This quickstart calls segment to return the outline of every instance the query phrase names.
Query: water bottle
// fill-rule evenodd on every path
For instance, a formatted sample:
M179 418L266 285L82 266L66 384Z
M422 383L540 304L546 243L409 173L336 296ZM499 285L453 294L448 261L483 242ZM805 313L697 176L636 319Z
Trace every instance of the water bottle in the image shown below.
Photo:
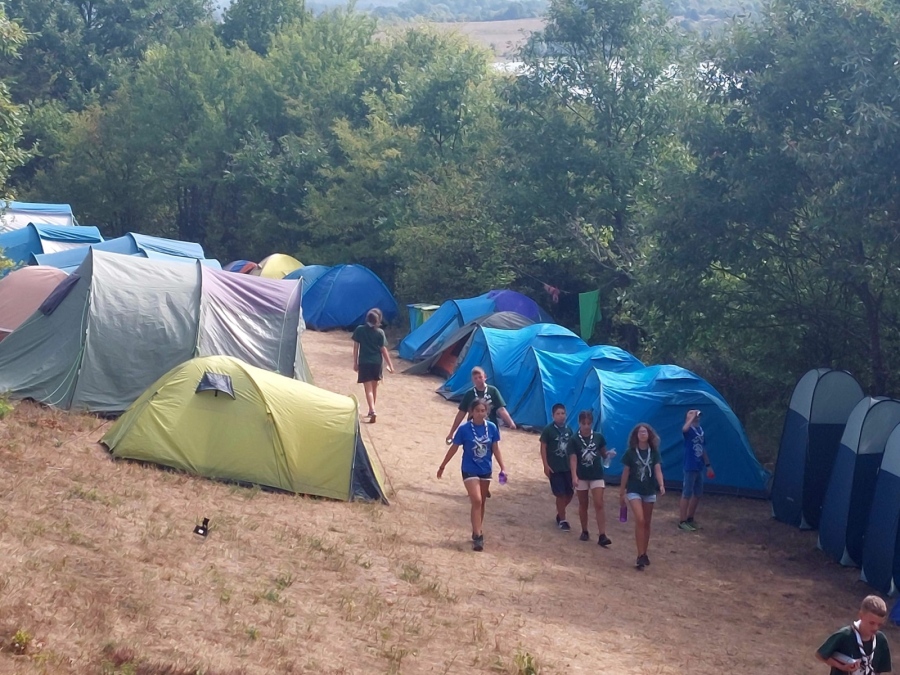
M602 461L602 465L605 470L610 468L612 458L616 456L616 452L615 449L610 449L605 457Z
M502 471L500 472L499 473L498 480L500 485L506 485L507 483L508 478L506 473Z
M623 523L627 522L628 510L627 505L620 506L619 517L619 522Z

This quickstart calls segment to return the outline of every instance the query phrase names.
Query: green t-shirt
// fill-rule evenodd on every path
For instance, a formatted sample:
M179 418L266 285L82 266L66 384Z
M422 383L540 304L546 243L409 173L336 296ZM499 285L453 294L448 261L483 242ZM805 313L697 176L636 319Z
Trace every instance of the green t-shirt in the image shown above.
M540 439L541 443L546 443L547 447L546 452L548 465L553 473L557 473L570 472L570 466L568 456L568 446L572 439L573 432L567 426L559 427L553 422L545 427L541 434Z
M372 327L367 325L360 325L354 331L352 335L352 339L359 344L358 363L380 365L382 361L381 349L387 344L385 333L379 328Z
M628 467L630 471L626 487L626 493L634 493L645 496L658 493L659 486L654 474L654 467L661 463L660 453L656 450L650 449L643 451L633 448L628 448L622 460L623 467Z
M484 390L478 391L473 387L467 390L457 408L468 413L469 407L476 397L485 399L488 405L488 419L499 426L497 415L497 410L506 406L505 401L497 388L488 384Z
M606 441L602 434L594 432L587 438L583 437L580 432L575 432L568 446L568 454L577 456L576 471L577 478L587 481L602 480L604 476L603 459L600 451L606 447Z
M816 652L823 658L828 658L836 653L840 653L851 658L858 659L862 656L860 652L855 632L851 626L846 626L830 636ZM886 673L892 670L891 656L888 642L883 633L879 631L875 637L874 653L872 642L863 642L867 654L871 654L871 665L874 673ZM847 675L832 667L829 674L833 675Z

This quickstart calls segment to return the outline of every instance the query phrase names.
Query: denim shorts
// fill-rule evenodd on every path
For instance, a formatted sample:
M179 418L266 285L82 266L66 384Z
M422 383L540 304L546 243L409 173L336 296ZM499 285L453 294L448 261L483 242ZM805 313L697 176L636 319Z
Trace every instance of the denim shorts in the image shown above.
M688 499L702 496L704 483L702 471L685 471L683 483L682 498Z
M641 495L637 493L627 493L626 496L627 500L630 501L638 499L645 503L655 503L657 500L657 494L645 495Z

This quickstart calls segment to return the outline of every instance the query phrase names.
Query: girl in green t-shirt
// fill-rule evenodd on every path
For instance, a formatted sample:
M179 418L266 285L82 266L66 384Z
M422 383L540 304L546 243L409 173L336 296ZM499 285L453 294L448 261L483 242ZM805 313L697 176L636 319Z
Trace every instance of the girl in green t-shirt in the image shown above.
M665 491L659 451L659 436L648 423L638 423L630 433L628 439L628 448L622 459L623 468L620 491L620 504L625 507L627 501L631 506L634 518L637 553L636 568L642 571L650 562L647 553L649 542L653 509L658 494L663 495Z

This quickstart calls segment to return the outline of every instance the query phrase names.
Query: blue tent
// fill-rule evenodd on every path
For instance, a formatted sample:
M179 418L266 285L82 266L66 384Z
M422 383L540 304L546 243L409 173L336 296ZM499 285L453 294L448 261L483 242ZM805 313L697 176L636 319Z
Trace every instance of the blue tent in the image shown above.
M593 411L595 427L601 429L609 447L617 450L618 456L605 473L614 480L621 475L622 467L620 461L627 446L627 438L634 426L642 422L650 424L660 436L663 472L667 485L680 486L682 482L684 449L682 430L687 409L699 409L702 413L702 424L707 440L707 450L716 471L716 478L707 482L709 491L760 497L765 495L769 476L754 455L741 424L721 395L707 382L692 372L674 365L658 365L625 372L613 372L599 368L589 361L573 381L575 395L566 401L570 425L576 425L579 410Z
M325 330L337 328L352 328L363 323L367 312L374 307L381 310L385 321L389 322L396 318L398 310L397 302L380 278L375 273L362 265L335 265L315 280L303 295L303 306L304 318L308 327L317 330Z
M823 499L848 417L855 406L865 396L862 388L852 375L844 371L822 368L809 371L798 381L792 394L782 433L771 494L773 518L804 529L818 529Z
M479 327L475 331L465 358L461 361L454 374L437 392L449 400L461 400L466 391L471 387L471 371L476 365L484 368L488 382L497 387L505 398L515 389L520 368L528 352L533 349L563 354L583 351L588 347L581 338L562 326L541 323L514 330L509 330Z
M897 531L900 526L900 425L891 432L886 443L880 469L877 477L869 515L863 547L861 579L882 593L894 595L900 582L900 538Z
M32 254L50 254L105 241L98 228L91 226L64 226L37 224L29 224L22 228L0 234L0 247L4 256L16 263L26 263L30 261Z
M900 401L881 397L877 398L866 397L860 401L850 414L833 467L823 503L819 529L818 546L830 557L844 565L858 565L862 562L863 544L878 472L887 440L893 430L900 422Z
M303 278L302 292L304 296L316 281L332 268L328 266L322 265L308 265L303 267L299 268L288 274L284 278L290 280L299 279Z
M97 244L52 254L32 254L31 263L55 267L70 273L76 270L86 257L89 248L119 254L158 260L166 260L174 262L192 262L197 259L207 266L220 269L218 261L206 259L202 246L199 244L143 235L135 233L129 233L124 236Z
M78 224L75 219L70 204L55 204L33 203L10 201L0 201L0 233L11 231L25 227L30 223L63 226L73 226Z
M444 339L470 321L494 311L494 301L484 295L472 298L449 300L445 302L421 325L415 330L407 335L398 347L398 352L401 358L412 361L423 359L425 350L431 348L433 352L437 350Z
M518 425L540 428L552 421L551 407L556 403L573 404L573 386L588 363L594 368L614 372L626 372L644 369L644 364L631 354L615 346L600 345L569 354L555 353L532 348L525 355L514 386L507 396L507 409ZM577 426L577 410L569 409L571 419L573 414Z

